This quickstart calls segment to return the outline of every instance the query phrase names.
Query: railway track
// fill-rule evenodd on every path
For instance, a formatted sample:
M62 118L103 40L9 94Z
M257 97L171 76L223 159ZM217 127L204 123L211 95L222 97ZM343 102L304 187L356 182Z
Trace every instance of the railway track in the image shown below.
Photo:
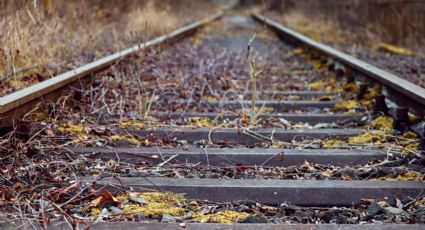
M144 44L138 45L0 99L2 136L17 138L26 144L21 152L33 163L21 166L21 172L42 174L24 175L2 179L3 186L15 187L18 182L23 187L40 184L45 194L23 207L41 225L32 225L51 229L86 227L97 229L106 228L171 229L296 229L422 229L425 221L425 190L422 148L424 144L422 116L425 106L425 90L382 70L305 37L256 13L251 17L229 13L215 15ZM15 164L7 140L2 142L3 164ZM46 218L46 212L59 212ZM112 193L118 201L108 196ZM7 218L17 218L11 214Z

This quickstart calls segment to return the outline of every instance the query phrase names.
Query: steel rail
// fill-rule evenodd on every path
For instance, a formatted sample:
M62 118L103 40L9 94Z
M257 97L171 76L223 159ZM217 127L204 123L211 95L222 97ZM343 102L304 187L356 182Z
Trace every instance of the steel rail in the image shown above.
M307 46L327 55L363 74L381 83L388 88L391 93L395 93L397 95L386 95L392 98L401 105L406 106L406 102L408 104L419 113L423 114L425 109L425 89L408 81L368 63L329 46L314 40L290 29L258 13L253 12L252 17L256 20L265 24L276 32L280 38L294 44Z
M82 78L90 75L111 65L121 59L144 49L164 42L172 38L175 38L193 31L204 25L221 17L224 13L220 12L204 19L183 27L172 32L158 37L145 43L138 44L95 61L66 72L44 81L15 92L0 98L0 128L6 126L11 126L10 122L12 117L18 116L18 117L31 110L33 108L20 108L24 105L35 100L64 87ZM22 109L19 113L14 110Z

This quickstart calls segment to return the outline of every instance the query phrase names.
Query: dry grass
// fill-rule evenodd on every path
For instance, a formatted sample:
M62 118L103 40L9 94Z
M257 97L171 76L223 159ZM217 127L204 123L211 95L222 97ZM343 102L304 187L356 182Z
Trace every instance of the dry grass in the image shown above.
M311 28L317 25L318 30L326 29L330 25L340 30L350 32L353 37L352 40L360 42L372 40L376 40L397 45L406 46L410 48L421 47L425 42L424 36L425 26L423 22L425 19L425 1L397 0L398 1L389 0L347 0L343 1L339 0L266 0L269 6L269 9L274 11L284 18L284 22L290 20L288 25L299 24L297 20L313 22ZM334 30L328 30L330 37L335 33L341 33ZM294 20L289 18L294 16Z
M324 20L317 19L313 20L304 14L298 11L292 11L285 14L279 18L280 22L281 22L296 31L306 35L314 39L319 41L330 42L339 42L343 40L342 30L335 30L335 25L333 22Z
M140 1L134 0L112 1L108 0L78 1L54 1L50 0L34 1L7 1L0 3L0 27L2 31L0 35L0 80L1 96L35 83L71 68L94 60L99 57L117 51L135 43L143 42L146 37L150 38L168 32L173 29L201 17L205 16L206 12L201 10L197 14L192 12L194 6L200 8L201 3L192 0L182 1L188 3L192 7L185 11L181 9L174 10L173 1L164 1L159 4L155 1ZM190 15L186 11L191 10ZM185 13L185 17L181 17Z

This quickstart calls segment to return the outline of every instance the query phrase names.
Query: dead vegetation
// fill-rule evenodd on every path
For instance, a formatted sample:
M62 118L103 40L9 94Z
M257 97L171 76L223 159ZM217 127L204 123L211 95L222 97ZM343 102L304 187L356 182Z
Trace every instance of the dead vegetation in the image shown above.
M424 29L424 2L418 1L389 1L385 0L359 1L354 0L346 1L331 0L327 1L320 0L316 1L308 0L292 1L294 0L276 1L270 0L269 9L265 14L277 21L295 30L316 40L321 41L372 64L382 68L425 88L425 59L423 46L425 42L423 33Z
M421 47L424 43L424 33L425 29L423 24L424 18L424 2L404 0L397 1L385 0L373 0L367 1L349 0L345 1L333 0L286 0L280 1L268 0L269 10L277 11L286 20L302 19L295 14L299 14L308 19L310 24L320 23L325 26L326 32L326 23L331 23L334 29L335 27L347 32L351 32L352 37L346 37L343 39L355 40L359 41L363 40L378 40L387 43L404 46L411 48Z
M114 1L58 1L45 0L43 1L10 1L2 2L0 24L2 31L0 35L0 84L1 90L0 95L4 95L46 79L54 75L91 61L110 53L118 51L131 45L141 43L145 40L166 32L205 16L199 2L189 0L176 4L172 0L158 4L153 1L137 1L129 0L118 3ZM190 14L185 14L183 7L178 5L192 6ZM203 7L209 3L202 3ZM200 9L195 12L194 8Z

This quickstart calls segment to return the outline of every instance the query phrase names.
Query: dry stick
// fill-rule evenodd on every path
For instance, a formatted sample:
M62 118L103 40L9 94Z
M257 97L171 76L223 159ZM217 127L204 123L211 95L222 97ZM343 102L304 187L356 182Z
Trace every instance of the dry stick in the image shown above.
M181 117L183 118L186 112L189 107L191 102L192 102L193 94L195 93L195 89L193 89L191 93L189 98L188 98L186 107L185 108L182 112Z
M138 103L138 109L139 115L143 114L143 118L147 116L147 108L144 107L147 106L148 106L145 102L143 94L143 86L140 74L139 73L135 67L136 71L135 73L139 88L138 89L138 93L137 97ZM146 51L147 33L147 21L145 21L145 29L143 45L143 58L147 57L146 56Z
M180 155L178 154L176 154L169 157L169 158L161 163L159 163L157 167L161 167L170 162L170 161Z
M256 32L249 41L247 48L247 60L249 69L249 73L252 85L251 109L251 120L250 118L251 125L254 125L255 117L256 117L256 113L255 109L257 92L256 79L258 75L263 71L261 70L257 71L256 69L256 65L255 58L253 54L253 48L252 44L255 39L256 35Z
M255 111L256 95L256 80L254 75L255 70L252 61L253 63L252 50L252 44L255 38L256 34L255 33L249 41L247 48L247 60L249 69L249 73L251 81L252 87L251 107L251 123L255 115Z
M146 19L145 24L145 30L144 45L143 51L144 53L144 58L146 55L146 48L147 34L148 25L148 21Z
M210 165L207 149L206 148L202 148L202 150L205 152L207 164L209 167Z
M155 92L153 90L152 95L147 108L145 112L145 116L146 118L149 114L151 107L152 104L155 96Z

